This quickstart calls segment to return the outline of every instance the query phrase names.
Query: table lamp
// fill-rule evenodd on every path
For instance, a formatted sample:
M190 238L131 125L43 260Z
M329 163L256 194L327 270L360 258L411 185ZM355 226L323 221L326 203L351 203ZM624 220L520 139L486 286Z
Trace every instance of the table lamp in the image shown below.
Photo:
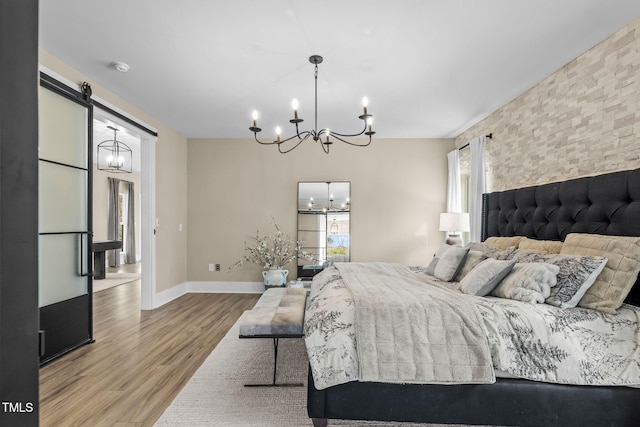
M448 233L445 243L449 245L462 245L463 241L460 232L467 232L470 230L469 213L449 212L440 214L439 229L440 231L444 231Z

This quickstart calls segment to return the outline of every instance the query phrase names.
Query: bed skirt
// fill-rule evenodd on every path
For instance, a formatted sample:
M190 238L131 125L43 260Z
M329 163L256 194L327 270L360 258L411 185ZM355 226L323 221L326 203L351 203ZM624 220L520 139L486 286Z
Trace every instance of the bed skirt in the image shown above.
M559 385L526 380L498 378L495 384L463 385L433 385L351 382L319 390L315 389L311 373L308 380L308 416L315 419L337 419L462 424L525 426L615 426L619 427L640 425L640 389L624 387Z

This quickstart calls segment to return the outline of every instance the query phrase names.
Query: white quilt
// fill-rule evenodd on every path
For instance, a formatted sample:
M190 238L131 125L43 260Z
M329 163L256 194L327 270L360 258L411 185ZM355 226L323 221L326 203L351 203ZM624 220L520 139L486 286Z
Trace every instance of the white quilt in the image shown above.
M474 301L486 332L494 369L516 377L539 381L570 384L640 386L640 308L624 305L614 315L581 308L562 309L544 304L534 305L506 299L466 296ZM358 354L355 299L345 284L338 269L332 266L314 278L305 319L305 341L316 388L320 389L351 381L362 380L360 363L368 363ZM456 290L457 283L445 283L424 274L407 270L402 275L412 274L424 281L424 287L436 287L457 297L462 294ZM416 306L422 304L417 296L409 291ZM415 351L411 350L415 361L419 361ZM399 326L393 330L404 330L407 326ZM415 323L410 316L409 323ZM398 270L404 267L394 266Z
M375 263L340 263L335 265L355 302L356 324L356 339L360 381L457 384L464 383L491 383L495 381L489 349L479 313L465 296L453 294L447 290L428 284L418 275L399 264Z

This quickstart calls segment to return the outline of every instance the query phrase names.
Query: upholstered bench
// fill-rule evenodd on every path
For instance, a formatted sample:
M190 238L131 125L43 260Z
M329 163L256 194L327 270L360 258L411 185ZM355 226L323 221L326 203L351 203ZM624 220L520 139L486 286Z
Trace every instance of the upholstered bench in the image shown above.
M274 345L274 357L273 380L271 384L244 384L248 387L269 386L303 386L303 384L276 384L276 378L278 343L279 338L301 338L303 334L303 324L307 293L307 289L299 288L271 288L266 290L252 309L244 313L240 322L239 333L239 338L272 338Z

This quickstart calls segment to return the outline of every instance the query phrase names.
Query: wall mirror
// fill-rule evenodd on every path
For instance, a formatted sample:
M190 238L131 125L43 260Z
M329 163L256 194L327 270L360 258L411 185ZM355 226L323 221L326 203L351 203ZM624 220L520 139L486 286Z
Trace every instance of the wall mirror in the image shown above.
M319 272L326 266L332 262L348 262L350 258L350 212L351 206L349 182L298 182L298 192L297 239L302 241L302 250L312 254L316 261L312 262L304 259L298 259L298 278L309 279Z

